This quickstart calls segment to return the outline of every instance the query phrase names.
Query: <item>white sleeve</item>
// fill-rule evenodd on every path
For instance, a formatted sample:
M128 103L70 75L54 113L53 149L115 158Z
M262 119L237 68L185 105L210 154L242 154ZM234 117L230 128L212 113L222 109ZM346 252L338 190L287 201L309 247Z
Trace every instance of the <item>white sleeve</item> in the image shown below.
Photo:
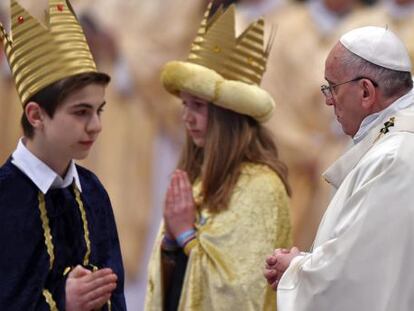
M332 234L311 253L295 258L279 283L277 297L278 311L390 311L394 310L411 311L414 301L414 280L410 271L414 257L414 206L413 165L402 159L386 159L386 155L382 155L381 161L370 162L353 173L354 180L347 189L348 193L343 201L332 201L341 204ZM338 208L338 206L331 206L328 208Z

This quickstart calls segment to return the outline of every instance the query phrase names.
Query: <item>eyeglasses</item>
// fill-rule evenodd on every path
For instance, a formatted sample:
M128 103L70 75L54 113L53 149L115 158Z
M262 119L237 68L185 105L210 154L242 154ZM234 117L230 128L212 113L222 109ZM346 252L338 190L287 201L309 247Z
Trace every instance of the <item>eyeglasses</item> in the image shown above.
M348 83L358 81L362 79L366 79L370 81L375 86L373 87L377 87L378 85L376 82L371 79L367 77L360 76L360 77L355 78L345 82L339 83L332 85L322 85L321 87L321 91L325 97L329 100L333 98L333 89L338 86Z

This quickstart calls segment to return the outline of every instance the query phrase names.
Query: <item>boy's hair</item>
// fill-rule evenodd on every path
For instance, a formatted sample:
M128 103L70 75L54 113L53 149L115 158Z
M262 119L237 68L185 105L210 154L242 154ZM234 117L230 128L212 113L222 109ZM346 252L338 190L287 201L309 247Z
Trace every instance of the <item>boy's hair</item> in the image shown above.
M41 90L30 98L27 102L36 102L47 114L52 119L57 109L59 108L66 98L74 92L92 84L96 84L106 86L110 81L110 77L103 73L91 72L93 73L85 73L69 77L58 81ZM24 136L30 139L34 137L34 129L28 120L24 110L21 119L21 124Z

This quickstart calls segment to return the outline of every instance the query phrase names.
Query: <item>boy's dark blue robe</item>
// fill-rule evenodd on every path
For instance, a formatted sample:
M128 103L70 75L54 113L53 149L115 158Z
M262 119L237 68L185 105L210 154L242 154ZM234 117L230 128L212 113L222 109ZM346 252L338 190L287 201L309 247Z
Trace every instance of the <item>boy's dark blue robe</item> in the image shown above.
M87 248L86 241L90 241L90 254L88 262L90 267L95 266L99 268L110 267L118 277L117 287L111 298L111 311L126 310L125 301L123 292L124 274L118 237L112 209L107 193L95 175L82 167L77 166L82 191L80 195L86 217L88 230L84 230L84 224L73 186L62 189L51 189L44 196L46 216L41 217L39 190L29 178L11 163L11 158L0 168L0 243L1 247L0 262L0 310L15 311L42 310L51 310L53 303L45 301L49 292L56 304L57 310L65 310L65 280L64 272L66 268L81 265L85 262ZM46 240L51 240L48 248ZM84 236L89 230L89 237ZM108 305L102 310L108 310Z

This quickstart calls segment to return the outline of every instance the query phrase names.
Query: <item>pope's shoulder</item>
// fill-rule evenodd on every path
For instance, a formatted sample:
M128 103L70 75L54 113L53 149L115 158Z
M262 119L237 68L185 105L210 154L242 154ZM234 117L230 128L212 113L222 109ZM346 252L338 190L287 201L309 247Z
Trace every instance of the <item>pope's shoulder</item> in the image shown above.
M381 138L367 153L362 159L360 164L365 165L371 165L368 163L382 163L383 168L390 166L390 167L397 164L403 164L410 168L414 169L414 164L412 160L412 155L414 152L414 133L402 131L397 132L392 132L385 134L385 137Z

